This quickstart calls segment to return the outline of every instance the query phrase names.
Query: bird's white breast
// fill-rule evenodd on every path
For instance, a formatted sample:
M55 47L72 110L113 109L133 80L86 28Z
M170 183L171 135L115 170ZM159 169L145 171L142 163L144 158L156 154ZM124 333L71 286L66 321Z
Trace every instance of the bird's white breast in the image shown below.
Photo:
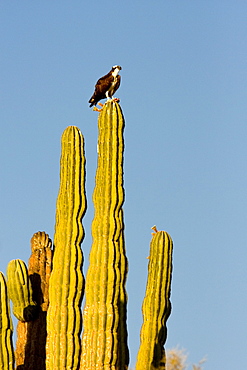
M116 68L112 73L112 75L115 79L118 74L120 70L121 69Z

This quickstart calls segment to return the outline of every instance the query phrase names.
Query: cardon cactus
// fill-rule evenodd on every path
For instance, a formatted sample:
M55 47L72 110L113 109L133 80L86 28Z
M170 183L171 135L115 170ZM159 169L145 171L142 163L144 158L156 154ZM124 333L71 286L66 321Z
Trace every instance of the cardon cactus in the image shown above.
M86 209L85 184L85 170L84 139L79 129L73 126L69 126L64 132L62 136L62 146L60 176L60 187L57 201L56 220L54 242L54 246L53 269L51 274L49 290L49 305L47 317L47 342L46 349L47 353L46 366L46 370L67 369L78 369L79 364L80 344L80 336L82 325L82 320L80 308L83 294L84 282L82 271L83 257L82 251L80 246L84 236L84 232L82 224L82 218Z
M124 120L121 108L117 101L111 100L105 104L98 118L98 163L93 198L95 213L92 225L92 234L93 240L85 286L85 305L83 313L83 334L81 339L82 319L81 305L84 291L84 278L82 273L83 257L81 246L84 235L82 219L86 209L84 140L79 128L70 125L62 134L62 145L59 194L57 201L54 247L52 253L50 237L43 232L35 233L31 241L32 254L29 260L29 271L22 260L12 260L8 266L8 292L13 302L14 313L20 321L31 321L18 324L18 332L16 356L18 370L127 370L129 361L126 320L127 314L127 296L125 287L128 267L125 249L123 208L124 198L123 178ZM165 369L165 358L164 345L167 333L166 322L171 310L170 298L172 263L172 240L165 231L155 233L151 241L146 294L143 304L143 324L141 332L141 341L136 370ZM13 369L12 325L9 313L9 306L5 279L0 272L1 305L0 320L1 324L0 353L0 369Z
M0 272L0 369L5 370L14 370L14 353L12 340L13 330L13 326L10 311L6 280L2 272Z
M9 262L7 269L7 284L8 288L9 296L13 303L13 312L17 319L23 322L27 322L33 320L37 315L38 308L36 304L33 300L33 293L31 284L27 268L25 262L19 259L16 259Z
M170 294L171 288L172 264L172 255L173 245L172 240L168 233L160 231L154 234L150 244L150 252L148 270L148 276L146 290L146 294L144 299L142 308L143 314L143 323L141 331L141 343L137 359L136 370L146 370L165 369L165 357L164 344L166 340L167 334L166 322L171 312Z
M33 298L36 303L41 307L41 312L46 312L48 308L49 300L48 291L49 285L49 281L52 269L52 259L53 255L52 246L52 242L48 235L44 232L36 232L31 239L31 255L29 259L28 267L28 271L30 278L33 290Z
M17 327L17 338L15 356L17 368L23 368L26 370L45 370L45 366L46 352L45 348L46 344L46 318L48 306L48 293L49 281L52 265L52 252L51 248L52 244L51 240L45 232L36 232L31 239L31 249L32 253L29 259L28 272L31 281L33 292L33 298L38 306L38 317L33 321L27 322L29 323L19 321Z
M126 304L127 298L125 288L125 284L127 272L127 259L125 254L123 213L122 206L124 201L123 178L123 157L124 143L123 139L124 119L119 104L110 100L104 107L98 118L99 137L98 142L98 164L96 176L96 182L93 197L95 212L92 228L93 243L90 255L90 263L86 278L85 292L86 302L84 312L84 329L82 343L82 353L80 370L111 370L115 369L122 370L127 369L129 358L127 343L126 316Z

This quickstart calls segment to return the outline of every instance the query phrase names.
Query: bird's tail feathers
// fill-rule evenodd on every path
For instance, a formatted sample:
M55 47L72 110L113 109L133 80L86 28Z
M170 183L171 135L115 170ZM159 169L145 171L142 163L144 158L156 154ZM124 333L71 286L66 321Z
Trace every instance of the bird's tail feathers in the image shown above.
M90 105L89 107L93 107L91 106L96 105L95 99L93 98L92 97L89 101Z

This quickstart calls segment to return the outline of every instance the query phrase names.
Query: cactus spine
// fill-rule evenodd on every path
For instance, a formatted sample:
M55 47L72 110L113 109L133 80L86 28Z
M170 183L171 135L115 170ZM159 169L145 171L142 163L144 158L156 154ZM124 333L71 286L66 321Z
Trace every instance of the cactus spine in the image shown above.
M90 254L90 262L87 274L85 288L86 302L84 312L84 330L82 342L82 354L80 370L120 370L127 369L129 359L127 343L126 316L126 306L127 298L125 288L125 284L127 272L127 259L125 254L123 212L122 207L124 200L123 177L123 159L124 143L123 139L124 119L119 105L115 102L109 101L104 106L98 120L99 133L98 144L98 164L96 176L96 182L93 197L95 208L95 214L92 226L93 245Z
M9 300L7 290L7 286L5 278L2 272L0 272L0 369L5 370L14 370L14 353L12 339L13 330L13 326L11 317L10 313Z
M49 290L49 297L50 303L47 316L47 357L46 366L47 370L66 369L78 369L80 348L80 334L82 325L82 321L80 309L84 286L84 281L82 271L83 257L80 245L84 236L84 232L81 220L86 210L85 185L85 169L84 140L79 128L70 125L64 132L62 136L62 146L60 176L60 187L57 202L56 221L54 241L54 248L53 269L51 274Z
M143 323L141 331L141 343L137 359L136 370L146 370L165 369L165 356L164 345L167 335L166 323L171 311L170 295L171 285L172 261L172 253L173 245L172 240L168 233L161 231L155 233L150 244L150 253L148 269L148 276L146 290L146 294L144 299L142 308L143 314Z
M25 262L19 259L16 259L9 262L7 269L7 281L9 296L13 303L13 312L17 319L23 322L27 322L33 320L37 316L38 308L33 300L33 293L30 280L28 275L28 271Z

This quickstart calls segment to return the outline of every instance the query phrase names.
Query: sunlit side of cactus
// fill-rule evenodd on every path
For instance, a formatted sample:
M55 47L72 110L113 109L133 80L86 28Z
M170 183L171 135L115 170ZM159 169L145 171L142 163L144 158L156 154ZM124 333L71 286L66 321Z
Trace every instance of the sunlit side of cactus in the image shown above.
M172 255L173 245L172 240L168 233L160 231L154 234L150 244L150 253L148 269L148 276L146 290L146 294L144 299L142 308L143 314L143 323L141 331L141 343L137 359L136 370L165 370L165 354L164 345L166 340L167 334L166 322L171 312L170 294L171 288L172 266Z
M98 120L99 133L98 144L98 164L96 176L96 182L93 197L95 208L95 214L92 226L93 245L90 254L90 263L86 278L85 292L86 296L86 301L83 318L84 318L82 346L81 370L122 370L127 369L129 358L127 343L126 314L126 306L127 298L125 288L127 272L127 259L125 253L123 213L122 207L124 200L123 177L123 159L124 143L123 138L124 120L120 106L115 102L109 101L104 106Z
M13 326L10 311L6 280L2 272L0 272L0 369L5 370L14 370L14 353L12 340L13 330Z
M37 306L33 299L33 293L30 280L25 262L19 259L16 259L9 262L7 269L7 284L8 288L9 296L13 303L13 312L17 319L23 322L27 322L35 319L37 315Z
M57 202L55 234L54 239L54 246L53 269L51 274L49 290L49 305L47 317L47 357L46 366L47 370L66 369L78 369L80 349L80 335L82 324L82 318L80 309L84 286L84 280L82 272L83 256L82 251L80 246L84 236L84 232L82 224L82 218L86 209L85 184L85 170L84 139L79 129L74 126L69 126L64 132L62 136L62 146L60 176L60 187Z

